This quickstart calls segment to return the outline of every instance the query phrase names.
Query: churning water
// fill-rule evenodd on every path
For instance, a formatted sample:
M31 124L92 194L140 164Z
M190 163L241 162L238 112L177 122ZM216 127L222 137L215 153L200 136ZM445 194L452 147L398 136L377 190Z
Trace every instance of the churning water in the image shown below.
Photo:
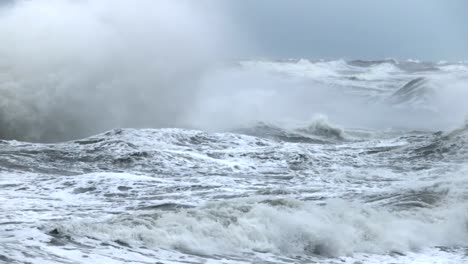
M0 141L0 262L9 263L468 263L468 130L465 121L467 111L465 85L468 75L468 67L463 63L428 63L409 61L245 61L218 69L216 73L202 80L190 112L183 116L180 128L136 129L115 129L82 139L50 144L25 142L29 140L51 140L43 128L35 139L28 131L19 131L12 120L1 120L9 129L5 137L21 139ZM54 127L54 135L60 132L66 133ZM21 127L32 129L27 122Z

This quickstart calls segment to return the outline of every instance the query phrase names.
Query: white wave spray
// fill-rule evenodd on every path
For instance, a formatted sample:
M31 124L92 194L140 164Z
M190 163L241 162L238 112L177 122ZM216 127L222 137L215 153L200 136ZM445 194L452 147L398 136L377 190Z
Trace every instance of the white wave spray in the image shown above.
M436 208L418 215L405 212L399 213L373 209L367 206L336 200L323 207L308 203L289 199L283 200L279 199L255 204L239 203L233 201L210 204L201 209L167 213L154 216L139 217L135 215L128 217L114 218L101 222L78 221L56 227L59 233L65 235L91 237L109 242L118 241L134 246L144 246L170 248L197 254L222 254L228 252L232 254L251 251L258 252L266 252L290 256L301 255L318 255L332 257L350 255L357 253L370 253L385 254L393 252L400 252L416 251L424 247L439 246L465 246L468 235L466 228L466 214L463 207L448 209Z
M235 36L227 19L223 18L221 5L210 7L204 2L158 0L154 1L148 0L128 1L124 0L110 1L35 0L31 1L18 1L0 8L0 121L0 137L27 140L54 141L80 137L116 127L148 127L177 126L179 118L189 109L200 76L219 59L227 58Z

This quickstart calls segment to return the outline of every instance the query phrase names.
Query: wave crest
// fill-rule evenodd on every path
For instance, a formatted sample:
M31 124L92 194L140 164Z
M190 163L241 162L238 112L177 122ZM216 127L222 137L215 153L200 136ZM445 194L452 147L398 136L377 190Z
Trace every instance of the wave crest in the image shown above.
M108 242L123 242L133 247L160 247L195 254L235 254L251 252L261 252L279 254L290 256L305 255L314 255L332 257L351 255L355 253L371 253L384 254L395 252L415 251L424 247L443 246L466 246L468 237L466 225L467 218L466 209L438 212L434 215L432 220L426 220L415 215L377 210L366 206L340 201L332 201L324 206L293 200L272 199L253 202L248 200L213 203L201 208L183 209L176 212L153 212L149 214L117 217L100 222L92 221L77 221L52 227L61 234L77 239L81 237L89 237Z

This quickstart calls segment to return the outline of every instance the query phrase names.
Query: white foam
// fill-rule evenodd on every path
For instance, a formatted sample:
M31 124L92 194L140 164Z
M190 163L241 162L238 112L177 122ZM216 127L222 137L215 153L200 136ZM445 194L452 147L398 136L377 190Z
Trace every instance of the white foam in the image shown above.
M91 220L77 221L60 225L59 230L65 234L81 237L92 237L102 241L123 241L135 247L144 246L148 247L174 249L197 254L238 254L242 252L268 252L287 256L304 255L345 256L357 253L369 253L388 254L392 252L404 253L436 246L467 246L468 234L466 228L467 215L465 206L455 206L450 209L442 208L410 213L400 213L374 209L367 206L341 201L331 201L325 206L320 206L310 203L293 200L280 200L276 206L246 200L216 203L200 208L162 214L153 218L134 214L96 222Z

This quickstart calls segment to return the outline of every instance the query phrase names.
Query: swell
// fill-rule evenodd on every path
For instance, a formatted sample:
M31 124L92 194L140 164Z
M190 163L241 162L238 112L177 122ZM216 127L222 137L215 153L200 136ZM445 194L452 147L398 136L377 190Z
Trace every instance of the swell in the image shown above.
M431 135L427 138L419 143L414 144L411 149L407 148L406 150L412 154L414 159L426 159L429 161L433 160L453 162L458 162L466 160L468 157L468 125L467 124L457 129L455 129L449 132L438 132Z
M272 139L278 141L297 143L324 144L341 143L348 139L347 138L345 131L340 127L330 122L326 116L316 116L309 124L302 126L287 126L283 127L271 123L259 122L248 127L234 129L233 132L249 135L262 138Z

